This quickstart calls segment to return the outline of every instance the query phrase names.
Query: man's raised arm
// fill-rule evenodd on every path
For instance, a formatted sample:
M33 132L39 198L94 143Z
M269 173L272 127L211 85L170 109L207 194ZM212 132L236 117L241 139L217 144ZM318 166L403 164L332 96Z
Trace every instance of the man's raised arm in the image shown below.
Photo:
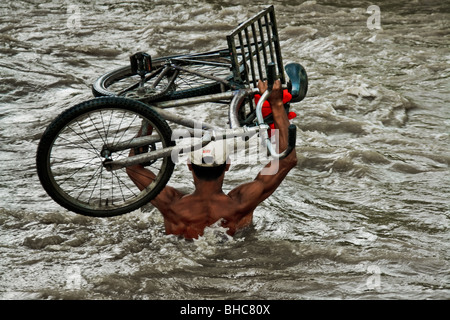
M231 191L229 195L239 201L243 205L242 211L250 211L255 210L256 206L272 194L282 182L288 173L297 163L297 158L295 148L287 157L280 160L274 159L269 163L265 167L257 176L254 181L240 186ZM271 94L268 99L271 107L275 126L275 132L278 136L278 147L280 153L288 148L288 128L290 124L283 103L283 92L281 83L278 79L274 84ZM258 86L260 93L263 94L267 89L267 83L259 81Z

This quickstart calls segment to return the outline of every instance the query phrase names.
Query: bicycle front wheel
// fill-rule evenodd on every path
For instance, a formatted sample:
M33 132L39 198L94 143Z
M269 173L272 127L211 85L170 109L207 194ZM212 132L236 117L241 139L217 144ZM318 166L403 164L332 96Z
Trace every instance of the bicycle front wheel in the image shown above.
M49 195L59 204L69 210L84 215L99 217L107 217L125 214L141 207L157 196L167 183L173 171L174 165L170 157L160 158L150 164L149 168L154 176L153 182L141 191L132 181L124 168L108 171L107 161L120 160L128 157L131 149L122 147L120 151L108 152L108 146L123 145L135 138L144 123L153 127L154 142L145 147L151 151L172 146L170 127L156 112L141 102L123 98L99 98L84 102L65 111L52 122L46 130L39 143L36 159L38 175L42 185Z
M92 89L94 96L122 96L145 102L171 100L180 99L216 93L221 92L223 88L223 83L217 79L228 81L232 79L231 65L230 60L216 55L211 55L201 56L202 55L190 56L166 57L156 59L152 61L153 69L147 76L144 88L139 89L137 85L140 80L140 76L132 73L130 65L123 67L104 74L93 83ZM167 73L161 78L161 71L169 61L178 67L182 68L174 78L172 72Z

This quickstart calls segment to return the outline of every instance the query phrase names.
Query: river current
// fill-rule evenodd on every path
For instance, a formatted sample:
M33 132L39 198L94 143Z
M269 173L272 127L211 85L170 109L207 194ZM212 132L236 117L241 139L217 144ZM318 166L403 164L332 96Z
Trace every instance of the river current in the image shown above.
M131 1L20 0L0 2L0 299L450 299L450 172L450 3L446 1L367 1L353 0L321 1L137 0ZM284 62L300 62L310 76L307 98L291 107L296 112L298 164L275 193L256 209L252 228L233 238L227 238L220 227L212 226L199 240L187 241L164 234L162 216L150 205L126 215L104 219L81 216L63 209L50 199L41 186L36 174L35 155L38 142L47 125L63 110L92 97L90 86L99 75L128 63L129 54L144 50L153 56L210 50L226 47L226 34L239 24L271 3L275 6ZM254 178L261 166L249 164L233 164L225 179L225 191ZM226 111L205 112L205 105L178 111L220 125L226 121ZM169 184L187 191L193 190L192 179L184 164L178 164Z

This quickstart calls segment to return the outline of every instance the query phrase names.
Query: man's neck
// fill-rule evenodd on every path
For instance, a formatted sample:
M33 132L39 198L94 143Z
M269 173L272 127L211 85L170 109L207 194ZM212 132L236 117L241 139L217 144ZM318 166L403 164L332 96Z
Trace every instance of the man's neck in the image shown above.
M223 194L222 186L222 182L217 180L212 181L198 180L196 181L195 182L195 189L194 194L204 196L220 194Z

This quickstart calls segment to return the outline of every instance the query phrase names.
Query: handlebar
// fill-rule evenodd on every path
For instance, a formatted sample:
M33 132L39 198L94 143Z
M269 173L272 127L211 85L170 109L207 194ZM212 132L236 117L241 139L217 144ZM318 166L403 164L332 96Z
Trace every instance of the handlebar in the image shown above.
M268 90L271 91L272 91L274 83L276 79L276 67L274 63L273 62L269 62L267 66L267 74Z
M276 79L275 63L269 63L267 67L267 76L268 88L262 95L258 102L256 109L257 124L261 130L267 130L268 126L264 123L264 119L262 113L262 108L264 103L269 97L272 91L274 83ZM231 128L235 128L239 126L238 114L241 105L245 102L246 98L260 92L256 89L242 89L237 92L230 105L229 114ZM289 155L295 147L296 141L296 126L292 124L288 128L288 145L287 149L280 153L275 150L269 137L265 138L264 142L272 157L278 159L282 159Z

